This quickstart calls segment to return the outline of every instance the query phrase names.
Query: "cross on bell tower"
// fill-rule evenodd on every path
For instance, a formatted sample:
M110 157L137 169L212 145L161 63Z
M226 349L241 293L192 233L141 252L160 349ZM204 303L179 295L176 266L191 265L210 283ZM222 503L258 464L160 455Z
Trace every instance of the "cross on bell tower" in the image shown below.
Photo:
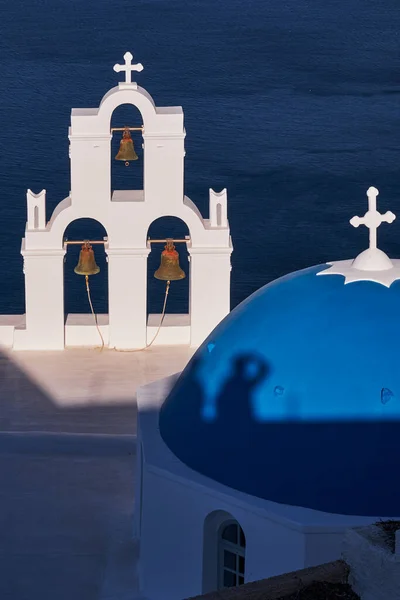
M353 262L353 267L362 270L377 271L389 269L393 267L392 262L386 254L377 248L377 229L383 222L392 223L396 217L391 211L387 211L384 215L377 210L377 204L376 200L379 192L376 188L370 187L367 192L368 202L368 210L363 217L355 216L350 220L352 226L357 227L364 224L369 230L369 248L360 254Z
M122 87L136 85L131 79L132 73L134 71L141 72L144 68L142 63L132 64L133 56L131 52L126 52L123 57L125 62L125 65L115 64L113 70L116 72L121 72L121 71L125 72L125 82L120 83L119 86Z

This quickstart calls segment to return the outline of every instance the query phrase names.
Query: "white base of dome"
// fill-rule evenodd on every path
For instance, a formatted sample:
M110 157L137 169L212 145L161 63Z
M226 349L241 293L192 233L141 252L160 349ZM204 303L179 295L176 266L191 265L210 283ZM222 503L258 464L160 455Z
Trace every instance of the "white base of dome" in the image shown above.
M355 260L345 260L326 263L331 266L327 269L318 273L318 275L344 275L346 284L358 281L370 281L378 283L389 288L393 282L400 279L400 259L389 259L386 254L377 249L374 252L380 253L378 258L375 254L372 258L370 254L371 250L367 250L359 255ZM370 269L374 265L375 270Z

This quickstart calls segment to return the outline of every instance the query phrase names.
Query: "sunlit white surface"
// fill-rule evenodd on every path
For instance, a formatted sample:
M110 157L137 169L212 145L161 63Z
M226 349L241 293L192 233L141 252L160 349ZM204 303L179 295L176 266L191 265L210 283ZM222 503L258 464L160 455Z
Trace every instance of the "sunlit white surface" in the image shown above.
M82 408L86 414L90 409L101 433L127 433L135 430L135 422L127 424L122 410L120 420L117 416L120 410L130 408L134 419L136 412L136 389L140 386L171 374L182 370L194 351L188 347L175 347L163 346L149 348L145 351L127 352L96 348L92 349L67 349L63 352L24 352L0 351L0 377L1 383L0 396L2 407L0 418L0 427L4 430L4 418L10 425L7 430L47 430L65 431L64 424L68 423L68 431L87 431L73 416L72 420L67 418L67 413ZM95 413L95 407L107 409L116 416L115 426L110 427L110 423L106 419L102 420Z

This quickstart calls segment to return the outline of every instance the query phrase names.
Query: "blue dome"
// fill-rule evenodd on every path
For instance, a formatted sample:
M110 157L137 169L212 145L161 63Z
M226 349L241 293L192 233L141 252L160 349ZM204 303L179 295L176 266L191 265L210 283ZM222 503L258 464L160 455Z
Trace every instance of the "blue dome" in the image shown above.
M333 513L372 516L398 516L400 509L400 289L400 281L394 282L390 288L373 282L361 281L345 285L343 277L338 275L316 275L329 265L321 265L287 275L261 288L228 315L201 346L183 372L161 409L159 422L162 438L176 456L190 468L227 486L264 499Z

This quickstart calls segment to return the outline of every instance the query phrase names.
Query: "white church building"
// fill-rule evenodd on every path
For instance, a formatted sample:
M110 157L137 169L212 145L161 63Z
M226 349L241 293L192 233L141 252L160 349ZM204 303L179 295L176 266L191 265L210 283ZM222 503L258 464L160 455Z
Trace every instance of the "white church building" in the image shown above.
M171 348L187 345L198 349L183 371L137 389L138 413L134 524L132 535L139 549L138 575L140 596L149 600L178 600L339 559L345 529L400 515L400 420L400 375L398 346L400 338L400 260L391 259L377 247L377 230L382 222L393 223L395 215L377 210L378 189L369 188L367 214L350 219L353 226L365 225L369 230L369 247L356 258L317 265L287 275L263 287L230 312L231 237L227 215L227 192L209 192L209 219L204 219L193 202L184 193L185 132L182 107L157 107L148 92L132 80L132 74L143 70L128 51L114 69L126 79L106 93L97 108L72 109L70 131L71 190L46 221L46 191L27 193L27 222L21 250L24 261L26 315L0 316L0 345L11 351L62 351L67 347L94 348L101 338L107 350L144 351L152 342ZM147 308L147 261L152 244L184 244L189 254L189 312L181 315L158 314L150 323ZM103 244L108 260L109 314L64 315L64 259L70 243L83 244L79 272L89 278L96 271L91 248ZM113 190L111 184L111 140L116 131L111 128L112 113L123 104L136 106L143 122L122 125L121 154L132 129L142 132L144 157L142 190ZM174 216L186 223L190 234L182 240L149 240L149 228L156 218ZM73 221L91 217L103 225L108 235L102 240L66 240L65 230ZM166 252L163 279L169 281L168 259L177 255Z

